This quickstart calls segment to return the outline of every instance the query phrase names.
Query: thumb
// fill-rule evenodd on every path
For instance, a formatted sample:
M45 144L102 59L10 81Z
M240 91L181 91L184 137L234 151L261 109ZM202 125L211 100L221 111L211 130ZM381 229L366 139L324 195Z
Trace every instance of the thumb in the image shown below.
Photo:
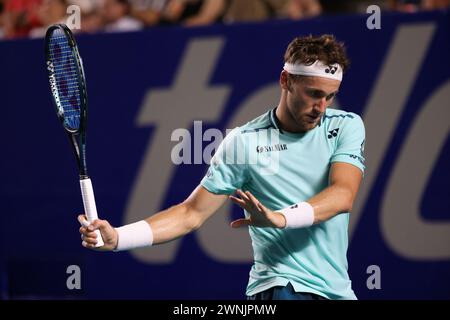
M98 229L102 231L108 226L108 223L104 220L97 219L93 221L88 228L88 230L93 231Z
M250 225L251 224L249 219L248 219L240 218L242 219L238 219L231 222L230 225L233 228L238 228Z
M87 227L91 224L87 221L87 220L85 215L81 214L77 217L78 221L82 226Z

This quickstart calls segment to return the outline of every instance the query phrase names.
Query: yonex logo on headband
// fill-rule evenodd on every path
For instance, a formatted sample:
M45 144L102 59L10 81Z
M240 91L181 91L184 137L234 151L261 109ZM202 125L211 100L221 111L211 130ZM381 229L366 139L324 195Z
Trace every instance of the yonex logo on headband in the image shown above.
M313 64L309 65L303 64L294 64L286 62L283 69L289 73L295 75L314 76L332 79L342 81L343 73L342 67L338 64L327 65L320 61L321 60L316 60Z
M336 72L338 68L336 66L332 66L326 69L325 70L326 73L336 74L334 73Z

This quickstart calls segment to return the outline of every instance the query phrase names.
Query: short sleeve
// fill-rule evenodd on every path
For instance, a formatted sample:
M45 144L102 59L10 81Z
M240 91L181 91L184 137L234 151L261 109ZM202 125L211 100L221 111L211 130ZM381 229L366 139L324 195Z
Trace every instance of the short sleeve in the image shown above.
M240 133L240 129L236 128L229 133L221 143L211 161L210 165L206 174L200 184L209 191L216 194L230 194L234 193L236 189L240 189L247 180L247 167L243 156L246 154L245 150L246 146L244 144Z
M364 174L365 166L364 150L365 146L365 128L361 117L351 112L352 117L345 118L345 123L341 130L340 130L335 151L331 158L331 162L344 162L349 163L359 168Z

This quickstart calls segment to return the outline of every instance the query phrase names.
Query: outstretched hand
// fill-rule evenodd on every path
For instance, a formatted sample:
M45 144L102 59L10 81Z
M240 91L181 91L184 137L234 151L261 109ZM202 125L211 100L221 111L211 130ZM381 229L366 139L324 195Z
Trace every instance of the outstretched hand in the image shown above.
M91 223L88 222L85 215L79 215L78 220L81 225L79 231L81 235L82 241L82 245L87 248L102 251L107 251L114 250L117 246L118 238L117 231L110 225L108 221L104 220L96 220ZM104 245L100 247L95 247L97 240L97 236L95 232L96 229L100 230L101 235L104 242Z
M248 191L244 192L238 189L236 192L237 197L232 195L229 196L230 200L231 200L249 213L249 218L241 218L230 223L231 227L236 228L247 226L263 227L284 228L286 224L285 218L282 214L270 210L263 205Z

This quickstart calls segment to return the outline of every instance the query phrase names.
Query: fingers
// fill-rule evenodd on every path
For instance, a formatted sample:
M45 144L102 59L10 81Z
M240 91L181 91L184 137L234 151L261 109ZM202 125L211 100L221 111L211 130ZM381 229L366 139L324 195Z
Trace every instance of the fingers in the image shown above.
M107 220L103 220L97 219L91 222L87 220L85 215L82 214L78 216L78 222L82 225L79 229L81 236L82 242L82 246L90 249L99 250L99 247L96 247L97 242L102 240L114 237L114 230ZM101 248L105 248L104 244Z
M272 227L278 225L273 223L273 218L272 211L267 208L249 191L243 192L239 189L235 191L239 197L232 195L229 196L230 200L231 200L245 210L249 215L247 219L239 219L231 222L230 226L233 228L238 228L247 226L266 227Z
M236 192L241 198L247 201L251 201L250 200L246 194L247 193L242 192L239 188Z
M258 208L260 212L267 214L270 213L270 210L266 208L266 207L259 202L258 201L257 208Z
M97 236L95 232L87 232L81 234L82 242L82 246L91 248L90 247L94 248L97 243Z
M87 227L81 226L83 227L80 227L79 231L81 235L81 239L83 240L83 247L85 243L86 244L90 244L95 245L97 242L97 234L95 233L96 232L88 229L92 227L90 225L87 229Z
M241 228L239 227L249 226L251 223L249 219L245 219L241 218L231 222L230 225L233 228Z
M97 227L95 223L97 220L90 224L89 223L84 215L78 215L78 220L82 226L79 229L80 234L83 241L82 242L82 246L88 248L94 248L97 243L97 235L94 230L98 228Z
M240 198L234 197L235 196L230 196L231 200L239 205L243 208L247 210L251 208L248 208L254 204L247 194L238 189L237 191L236 189L236 194L240 196ZM250 195L252 194L250 193L249 193Z
M92 222L90 226L92 227L92 230L96 230L98 229L102 230L108 226L108 224L106 220L102 220L98 219Z
M263 211L260 209L260 205L261 205L259 201L248 191L247 190L245 194L248 196L248 197L253 206L256 208L260 211Z
M245 201L239 198L235 197L231 195L228 197L235 203L241 207L244 208L245 204L246 204Z
M97 238L97 233L94 231L90 231L84 227L81 227L80 230L81 236L82 234L82 239L89 238Z
M83 242L85 242L87 244L94 246L98 243L97 242L96 236L92 237L83 237Z
M90 223L87 220L85 215L80 214L78 217L78 220L81 225L86 227L89 226Z
M242 198L238 198L234 196L230 195L229 197L231 200L242 208L248 211L253 211L255 210L266 214L267 210L254 196L253 196L251 192L247 191L244 193L239 189L235 192Z
M94 242L90 241L89 243L87 240L83 240L85 241L82 241L82 246L86 248L95 249L96 249L96 241Z
M86 230L92 231L105 228L108 224L106 220L101 220L97 219L92 222L90 222L87 220L85 215L79 215L78 218L79 223L84 227L88 229ZM81 233L81 229L80 227L80 231Z

